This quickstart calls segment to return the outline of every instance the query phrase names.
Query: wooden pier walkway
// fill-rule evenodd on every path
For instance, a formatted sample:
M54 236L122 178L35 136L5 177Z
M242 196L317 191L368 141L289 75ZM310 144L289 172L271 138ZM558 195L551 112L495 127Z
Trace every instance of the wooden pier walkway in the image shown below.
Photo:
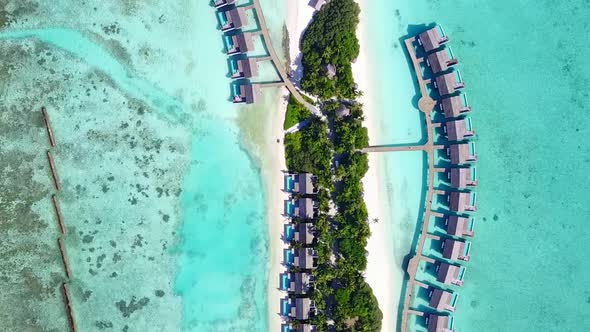
M420 91L420 98L418 101L418 109L424 113L424 118L426 122L427 142L423 145L423 149L428 155L428 174L427 183L428 189L424 208L425 210L421 227L421 232L417 246L415 256L410 259L407 270L409 277L408 289L403 303L403 314L401 326L401 332L408 332L408 316L411 314L416 314L416 310L411 310L410 307L415 285L417 284L416 277L420 260L424 260L428 262L435 262L432 259L422 256L425 241L428 236L428 228L431 217L433 213L431 209L433 198L435 191L433 187L435 174L438 170L435 166L434 151L445 147L433 144L433 133L434 125L432 121L432 111L434 110L436 103L428 94L427 85L430 81L423 78L420 66L421 60L417 58L414 47L415 37L412 37L405 40L405 46L413 65L414 71Z
M394 146L382 145L380 146L370 146L366 148L361 149L361 152L367 153L372 152L388 152L409 151L426 151L428 146L424 145L414 145L398 146Z
M311 113L325 120L326 118L317 107L311 104L302 96L288 76L286 71L281 62L273 46L263 12L259 0L253 0L253 4L247 7L253 8L256 12L260 26L260 28L265 45L266 44L270 57L276 68L281 79L284 83L286 87L298 102L305 106Z

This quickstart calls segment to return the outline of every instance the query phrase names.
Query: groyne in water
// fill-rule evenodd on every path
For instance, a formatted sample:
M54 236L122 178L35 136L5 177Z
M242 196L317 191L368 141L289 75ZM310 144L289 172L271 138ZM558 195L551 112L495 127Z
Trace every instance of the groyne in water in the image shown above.
M77 331L68 284L67 282L62 283L64 303L67 312L70 329L73 332ZM72 279L72 272L69 263L65 247L64 239L60 236L57 241L61 257L68 282ZM56 215L62 236L65 237L67 233L62 212L60 208L58 198L56 194L52 194L52 202ZM41 110L44 121L47 131L51 148L55 148L57 146L54 134L46 107L42 107ZM50 150L47 150L47 154L48 162L50 167L55 188L57 192L61 191L61 187L54 159Z

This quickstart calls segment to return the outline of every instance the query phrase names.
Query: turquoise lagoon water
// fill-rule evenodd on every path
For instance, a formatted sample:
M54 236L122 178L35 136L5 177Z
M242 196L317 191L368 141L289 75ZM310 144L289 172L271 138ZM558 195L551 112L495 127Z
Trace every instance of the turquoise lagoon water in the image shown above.
M589 134L588 100L590 87L590 64L585 60L590 54L584 38L578 38L590 23L590 6L587 1L453 1L384 1L365 1L363 6L371 32L370 45L380 69L375 78L381 84L379 92L381 132L378 144L420 141L422 130L418 112L411 105L416 91L398 38L407 34L409 25L437 22L444 26L460 68L473 109L472 116L477 134L478 210L476 217L476 232L455 316L455 328L462 331L581 331L590 326L590 316L586 314L590 308L590 262L587 258L590 230L585 223L590 217L586 189L590 183L588 172L590 168L589 147L583 142ZM399 248L408 245L402 253L396 251L395 263L399 265L402 254L410 252L408 236L401 235L418 221L420 192L424 187L421 154L408 153L381 157L387 169L389 197L398 200L391 203L393 230L392 238Z
M1 72L0 125L2 188L3 233L12 239L0 242L1 250L11 258L0 262L1 298L0 328L4 331L65 331L67 326L60 288L65 278L56 243L58 229L50 201L52 189L45 156L47 137L38 109L47 105L58 143L54 153L63 188L59 197L68 231L66 246L73 274L70 284L78 330L155 331L267 331L267 231L264 188L259 170L264 157L265 112L276 102L276 91L265 92L263 105L256 107L236 107L229 102L231 90L223 41L213 9L204 1L180 2L100 1L77 1L57 0L34 4L14 2L3 13L0 35ZM284 8L281 2L268 0L261 3L270 15L272 38L280 44ZM261 66L262 74L272 78L272 66Z

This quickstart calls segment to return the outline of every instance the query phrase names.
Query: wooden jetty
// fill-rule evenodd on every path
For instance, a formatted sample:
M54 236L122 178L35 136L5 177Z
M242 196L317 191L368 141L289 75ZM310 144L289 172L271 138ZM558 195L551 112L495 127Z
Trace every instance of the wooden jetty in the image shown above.
M71 279L72 277L71 269L70 269L64 243L62 239L60 237L58 240L58 243L63 262L68 279Z
M77 329L73 312L69 290L68 284L67 283L63 283L63 287L64 299L66 305L66 309L68 316L70 327L70 331L73 332L77 332Z
M60 183L55 164L53 157L50 151L48 149L47 154L47 155L51 171L55 186L56 190L59 191L61 190L61 186Z
M50 122L48 113L45 107L42 107L41 109L46 127L48 134L51 146L54 147L56 147L56 143L52 128Z
M413 65L415 75L417 79L421 95L418 104L419 110L423 112L426 123L427 141L423 146L423 151L427 152L428 156L428 172L427 185L428 187L425 205L425 210L418 243L416 249L416 253L414 257L410 259L407 270L409 277L408 290L403 303L403 314L401 326L401 332L407 332L408 315L415 314L415 311L410 309L411 302L416 282L415 278L418 270L420 260L424 260L428 262L433 260L422 255L425 242L428 237L428 228L431 217L434 213L430 210L435 192L433 187L435 174L439 169L435 167L434 151L442 147L434 144L433 139L433 132L434 126L432 120L432 112L435 107L436 103L429 95L427 88L428 81L423 78L420 66L421 60L418 59L413 45L417 37L412 37L405 40L405 45Z
M286 87L298 102L305 106L313 114L325 120L325 117L320 110L311 104L305 99L303 97L289 78L286 71L281 62L273 46L263 12L259 0L253 0L253 4L246 7L253 8L256 12L259 22L261 33L265 44L268 50L269 55L273 62L281 79Z
M63 221L63 216L58 202L57 197L54 193L52 196L52 201L56 214L60 228L62 234L66 236L67 232L65 225Z

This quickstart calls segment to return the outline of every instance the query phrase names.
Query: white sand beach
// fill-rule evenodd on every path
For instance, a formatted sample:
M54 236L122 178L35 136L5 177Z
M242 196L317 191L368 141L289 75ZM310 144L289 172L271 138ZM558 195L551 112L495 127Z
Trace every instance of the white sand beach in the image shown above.
M288 192L283 191L284 183L284 173L287 169L286 165L283 140L283 126L287 104L285 96L289 96L287 90L283 88L277 103L274 107L270 121L272 143L268 145L269 149L265 154L269 157L265 169L266 185L268 212L267 216L269 224L269 254L268 299L268 319L269 331L279 331L283 321L279 313L280 307L280 299L285 297L286 293L281 291L279 287L280 274L286 271L283 261L283 249L287 247L283 240L283 227L287 219L283 215L283 210L284 202L289 196Z
M288 0L288 9L286 23L287 29L289 33L289 54L291 61L292 78L298 87L302 74L301 57L299 47L301 37L311 20L315 11L312 7L308 5L309 1L307 0Z
M369 213L372 234L367 244L368 258L368 264L366 272L366 278L378 300L380 308L383 313L382 332L396 331L397 310L403 279L394 266L393 246L391 236L391 217L385 208L387 197L382 186L385 182L380 175L382 158L377 154L369 154L369 170L363 179L364 197ZM363 15L363 4L365 0L358 0L361 9L360 22L357 32L361 48L359 57L353 67L354 78L363 94L360 100L364 105L364 126L368 128L370 143L379 142L378 110L373 93L374 89L370 75L373 71L369 47L366 43L367 38L366 21ZM378 222L371 222L378 218Z

